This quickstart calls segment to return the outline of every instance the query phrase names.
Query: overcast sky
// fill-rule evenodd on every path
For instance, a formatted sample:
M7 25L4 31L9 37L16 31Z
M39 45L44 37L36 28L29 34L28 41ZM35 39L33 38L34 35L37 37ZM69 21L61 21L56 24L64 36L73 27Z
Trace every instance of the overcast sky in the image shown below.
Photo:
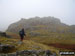
M7 29L7 28L10 24L19 20L21 19L19 18L28 18L37 16L41 17L48 16L53 16L59 18L62 22L70 25L75 24L75 0L0 0L0 31Z

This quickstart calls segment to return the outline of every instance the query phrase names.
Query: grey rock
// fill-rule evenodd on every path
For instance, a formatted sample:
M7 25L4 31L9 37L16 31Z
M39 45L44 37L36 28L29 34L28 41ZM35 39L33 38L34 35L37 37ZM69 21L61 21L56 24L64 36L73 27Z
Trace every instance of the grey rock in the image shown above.
M0 56L7 56L7 54L0 54Z
M10 53L8 54L6 55L8 56L19 56L15 53Z
M11 45L5 45L1 44L0 47L0 52L2 53L6 53L10 51L11 50L16 49L15 46Z
M1 42L0 44L1 46Z
M56 56L56 53L51 54L53 55L49 55L52 56Z
M27 50L22 50L24 51L19 51L15 53L18 55L31 55L32 53L31 52Z
M21 50L23 51L19 51L12 53L4 54L0 54L0 56L48 56L46 52L47 51L41 50ZM49 56L56 56L56 53L52 53L54 54L50 54Z
M4 32L0 32L0 36L6 36L6 33Z

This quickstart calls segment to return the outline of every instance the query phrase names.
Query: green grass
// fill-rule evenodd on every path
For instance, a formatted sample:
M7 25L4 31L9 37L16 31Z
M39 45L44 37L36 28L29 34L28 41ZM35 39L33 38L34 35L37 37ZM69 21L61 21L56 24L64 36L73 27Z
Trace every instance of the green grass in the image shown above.
M39 48L35 48L33 46L37 46L37 45L41 47L41 45L44 50L47 50L48 47L50 48L50 50L52 50L53 52L59 53L60 49L61 51L65 51L66 50L66 51L70 51L71 50L65 49L64 50L59 48L56 48L52 46L48 46L48 44L56 44L57 43L65 45L65 44L68 44L71 45L71 44L75 44L75 34L72 34L72 33L50 33L46 31L45 32L43 30L40 30L38 31L38 30L33 32L41 32L41 34L44 34L40 36L31 36L29 35L29 32L27 32L27 36L25 37L26 40L24 41L24 44L22 46L19 46L19 47L22 47L17 50L23 50L23 49L32 49L32 47L33 47L33 49L37 49L38 50ZM19 35L15 33L8 33L9 35L13 36L13 39L17 39L17 41L19 41L19 39L20 38ZM37 43L39 43L38 45ZM44 44L46 44L45 46ZM28 46L30 46L29 48ZM24 45L24 44L26 44ZM40 44L42 44L40 45ZM34 45L32 46L32 45ZM43 45L44 45L44 46ZM24 46L25 46L25 47ZM24 47L24 48L23 48Z
M37 43L31 40L24 40L22 44L20 45L18 44L19 40L20 39L15 39L2 37L0 35L0 43L5 44L13 45L16 46L17 50L16 48L16 51L27 50L41 50L39 49L44 50L52 50L50 51L55 52L59 55L58 52L59 52L56 48L52 47L39 43ZM15 52L15 50L12 51L11 49L11 52Z
M40 37L42 36L36 37L32 37L31 40L33 40L37 42L49 44L55 43L66 44L75 44L75 36L74 38L75 35L73 34L50 34L50 36L44 36Z

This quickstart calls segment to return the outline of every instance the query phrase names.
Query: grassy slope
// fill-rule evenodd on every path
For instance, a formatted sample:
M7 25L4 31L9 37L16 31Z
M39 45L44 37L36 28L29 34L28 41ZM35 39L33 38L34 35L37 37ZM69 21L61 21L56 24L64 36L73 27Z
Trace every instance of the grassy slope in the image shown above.
M66 44L75 44L75 34L69 33L64 33L66 34L62 33L58 34L60 33L47 33L45 32L45 34L44 34L44 32L41 31L42 33L43 34L45 35L42 36L36 36L32 37L34 36L29 36L29 34L26 34L28 35L24 38L26 39L31 40L42 43L50 44L54 43L53 44L55 43ZM14 33L9 33L11 32L7 33L12 36L13 36L13 38L19 39L20 38L18 34ZM48 35L47 36L47 34L48 34Z
M60 37L34 37L30 39L33 40L37 42L48 44L52 44L56 43L63 44L75 44L75 37L62 37L58 36Z
M47 46L48 44L56 44L56 43L59 43L59 44L69 44L70 45L70 44L74 44L75 45L75 34L71 34L71 33L68 34L67 32L66 34L63 33L63 34L60 33L59 35L58 33L48 33L48 32L46 32L45 33L43 31L41 31L42 32L42 34L46 34L44 36L35 36L35 37L31 37L31 36L29 36L29 34L27 34L27 36L25 37L26 40L24 40L24 44L22 44L22 46L18 46L18 50L23 50L23 49L39 49L39 48L36 48L36 46L40 46L40 48L43 48L44 50L50 49L52 51L58 53L60 52L58 50L62 50L65 51L68 50L69 51L68 49L60 49L60 48L55 48L53 46ZM13 36L14 39L19 39L19 37L18 34L15 33L8 33L9 35ZM44 43L47 44L47 45L43 45ZM16 40L16 41L19 41L19 40ZM19 47L21 47L20 49ZM47 35L47 34L49 34ZM30 46L28 47L28 46ZM37 32L37 31L36 31ZM40 43L41 43L41 44ZM25 46L25 47L24 47ZM35 48L34 48L35 47Z
M47 33L47 34L51 34L49 36L48 35L47 36L45 35L44 36L35 36L35 37L32 36L32 37L27 34L27 36L25 37L26 40L32 40L32 41L35 41L35 42L42 43L42 44L47 44L48 46L49 44L75 45L75 34L72 34L72 33L66 33L65 35L64 33L61 34L61 33L59 34L59 33ZM9 35L13 36L14 38L19 39L19 37L18 34L15 33L8 33ZM42 32L43 33L43 32ZM45 33L46 33L46 32Z
M18 44L19 40L20 39L14 39L2 37L0 35L0 43L5 44L15 45L17 47L16 51L25 50L40 50L38 49L45 50L51 50L52 52L56 52L58 55L58 51L59 52L56 48L47 46L43 44L37 43L33 41L29 40L24 40L22 44L20 45ZM14 52L16 50L11 51Z

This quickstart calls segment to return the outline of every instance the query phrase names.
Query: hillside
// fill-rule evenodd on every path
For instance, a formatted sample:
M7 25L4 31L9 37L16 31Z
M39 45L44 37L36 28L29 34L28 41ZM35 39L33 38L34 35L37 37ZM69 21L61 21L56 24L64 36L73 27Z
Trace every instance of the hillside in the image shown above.
M75 33L75 25L70 26L63 23L57 18L52 17L48 16L50 17L41 17L43 18L37 17L26 19L23 18L17 22L16 22L12 24L8 27L7 32L11 32L18 33L18 31L22 28L24 28L28 35L29 34L31 36L49 36L51 32L52 33Z
M0 36L0 43L2 43L0 45L2 44L12 45L16 47L15 49L12 48L12 50L10 50L10 52L7 51L3 51L4 53L6 52L6 53L14 53L15 52L26 50L27 51L27 50L31 50L31 51L41 51L42 52L42 54L38 54L38 55L42 55L46 53L43 53L43 51L50 50L51 51L51 53L56 53L57 55L59 55L58 51L59 52L56 48L45 45L44 44L36 43L37 42L31 41L31 40L24 40L22 44L19 44L19 39L8 38ZM1 49L0 49L0 55L1 55ZM33 56L35 56L33 55ZM1 48L1 47L0 47ZM6 47L7 48L7 47ZM9 50L9 49L8 50ZM8 55L7 55L8 56ZM10 56L11 56L11 55Z
M65 49L63 50L67 49L71 50L75 50L74 46L75 48L75 25L71 25L70 27L70 25L66 25L66 24L61 22L58 18L50 17L41 17L43 18L38 17L34 17L34 18L25 19L23 18L17 22L14 23L9 26L6 32L10 32L8 33L10 36L14 36L12 37L18 39L19 36L18 33L21 28L24 28L27 36L26 36L25 40L26 39L36 42L51 46L58 48L60 49L58 50L63 49L61 50Z

